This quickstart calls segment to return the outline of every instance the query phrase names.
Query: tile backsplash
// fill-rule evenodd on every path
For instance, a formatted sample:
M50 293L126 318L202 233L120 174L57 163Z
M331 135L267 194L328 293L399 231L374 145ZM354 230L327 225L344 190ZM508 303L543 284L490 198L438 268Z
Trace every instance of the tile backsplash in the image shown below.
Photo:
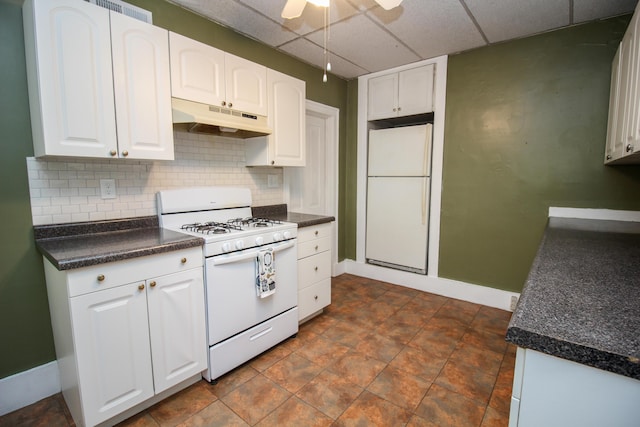
M160 190L199 186L230 186L245 187L251 190L253 207L283 203L282 168L245 168L245 144L243 140L180 132L174 132L175 161L156 161L117 159L55 158L38 159L30 157L27 161L33 224L39 225L136 217L156 214L155 194ZM101 199L100 179L114 179L116 184L116 198ZM278 187L268 188L266 175L277 175Z

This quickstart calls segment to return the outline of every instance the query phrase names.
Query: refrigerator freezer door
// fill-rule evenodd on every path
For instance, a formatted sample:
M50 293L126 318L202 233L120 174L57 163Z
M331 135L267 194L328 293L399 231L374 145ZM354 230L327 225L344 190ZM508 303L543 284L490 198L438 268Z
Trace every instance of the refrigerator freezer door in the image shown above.
M365 255L369 262L426 274L429 213L429 177L369 177L368 182L366 237Z
M368 176L428 176L430 172L430 152L432 129L432 124L421 125L375 130L371 130L369 136L368 163Z

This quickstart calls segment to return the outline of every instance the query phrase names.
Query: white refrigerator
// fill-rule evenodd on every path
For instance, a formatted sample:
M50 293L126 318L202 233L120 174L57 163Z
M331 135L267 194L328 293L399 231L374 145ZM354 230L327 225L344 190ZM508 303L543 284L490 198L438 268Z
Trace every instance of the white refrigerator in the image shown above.
M376 130L370 130L369 134L365 255L368 263L424 274L427 272L427 261L430 185L432 124L426 124Z

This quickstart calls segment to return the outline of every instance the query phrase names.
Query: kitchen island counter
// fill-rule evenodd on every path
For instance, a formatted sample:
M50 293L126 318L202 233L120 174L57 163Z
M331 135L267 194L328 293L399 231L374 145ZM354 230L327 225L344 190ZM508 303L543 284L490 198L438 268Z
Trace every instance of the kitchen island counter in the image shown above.
M286 204L282 204L278 205L272 205L252 208L252 215L256 217L264 217L269 219L295 223L301 228L327 223L335 221L335 217L329 216L309 214L289 212Z
M37 248L58 270L68 270L149 255L189 248L203 245L204 239L160 228L156 217L141 217L138 218L65 224L34 226L34 232Z
M507 331L507 341L521 347L636 379L640 379L640 251L640 223L629 222L556 218L550 218L546 231Z

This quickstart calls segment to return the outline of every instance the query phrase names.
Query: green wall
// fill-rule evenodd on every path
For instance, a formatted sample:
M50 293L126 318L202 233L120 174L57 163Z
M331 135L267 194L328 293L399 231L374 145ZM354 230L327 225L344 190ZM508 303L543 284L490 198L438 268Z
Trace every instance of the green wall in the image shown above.
M33 155L28 102L21 10L19 6L2 1L0 5L0 101L0 127L3 152L0 161L0 211L2 215L0 222L0 339L2 346L0 353L0 378L49 362L55 358L42 261L35 247L32 229L28 182L25 158Z
M630 18L626 16L578 26L463 53L449 57L447 91L439 274L444 277L511 291L521 291L546 224L549 206L640 210L640 166L603 166L604 157L611 62Z

